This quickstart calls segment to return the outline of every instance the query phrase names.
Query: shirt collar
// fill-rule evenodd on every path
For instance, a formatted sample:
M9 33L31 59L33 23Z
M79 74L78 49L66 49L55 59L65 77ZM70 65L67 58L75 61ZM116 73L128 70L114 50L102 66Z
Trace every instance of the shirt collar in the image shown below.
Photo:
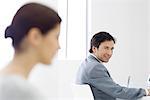
M92 53L89 54L94 57L96 59L101 63L102 63L102 61L96 57L96 56Z

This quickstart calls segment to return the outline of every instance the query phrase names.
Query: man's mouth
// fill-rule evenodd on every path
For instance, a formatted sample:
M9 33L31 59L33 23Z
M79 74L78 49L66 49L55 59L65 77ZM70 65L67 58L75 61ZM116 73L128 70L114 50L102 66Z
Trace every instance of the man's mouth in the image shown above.
M110 56L105 56L106 59L110 59Z

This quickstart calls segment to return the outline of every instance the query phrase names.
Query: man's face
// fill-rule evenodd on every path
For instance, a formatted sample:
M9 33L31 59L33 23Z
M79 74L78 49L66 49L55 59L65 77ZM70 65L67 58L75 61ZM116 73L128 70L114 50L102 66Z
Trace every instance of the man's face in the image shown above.
M102 42L99 46L99 48L93 47L92 49L94 54L97 58L103 62L107 63L111 57L113 53L114 45L114 43L111 39L111 41L106 41Z

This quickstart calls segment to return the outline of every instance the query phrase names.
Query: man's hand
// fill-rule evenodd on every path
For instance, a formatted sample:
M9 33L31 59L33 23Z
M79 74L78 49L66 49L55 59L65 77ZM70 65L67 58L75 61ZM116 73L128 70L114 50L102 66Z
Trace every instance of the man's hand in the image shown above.
M146 89L148 90L148 96L150 96L150 89Z

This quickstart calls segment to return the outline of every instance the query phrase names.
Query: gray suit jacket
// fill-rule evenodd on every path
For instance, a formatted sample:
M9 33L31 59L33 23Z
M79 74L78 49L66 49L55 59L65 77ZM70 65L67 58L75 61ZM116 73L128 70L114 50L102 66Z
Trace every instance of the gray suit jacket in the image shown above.
M146 95L146 93L144 89L129 88L123 87L119 85L114 82L105 66L98 61L94 56L90 55L86 60L82 62L81 66L80 66L77 74L77 78L76 82L79 84L88 84L90 86L95 100L116 100L116 98L132 100L136 100Z

